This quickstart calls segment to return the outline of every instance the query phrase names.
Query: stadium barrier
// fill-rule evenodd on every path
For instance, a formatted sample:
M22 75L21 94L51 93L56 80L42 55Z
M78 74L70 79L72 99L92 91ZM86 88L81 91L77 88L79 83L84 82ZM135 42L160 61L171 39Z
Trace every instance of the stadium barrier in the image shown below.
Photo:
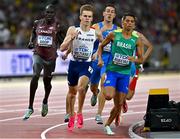
M0 51L0 78L7 77L12 77L27 76L31 76L33 71L32 70L32 57L33 53L32 50L24 49L3 49L1 50ZM68 59L64 61L60 57L62 53L59 50L58 52L58 57L56 63L56 68L54 74L67 74L67 69L69 61L69 59Z

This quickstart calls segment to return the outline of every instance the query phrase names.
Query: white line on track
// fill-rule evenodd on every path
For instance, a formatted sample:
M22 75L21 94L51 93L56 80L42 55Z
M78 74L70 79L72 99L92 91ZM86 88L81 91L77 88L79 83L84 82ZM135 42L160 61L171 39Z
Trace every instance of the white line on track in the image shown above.
M12 104L14 105L8 105L0 106L3 108L0 108L0 114L3 113L7 113L18 112L26 110L24 109L17 109L7 110L4 108L2 107L7 107L18 106L22 106L26 104L16 104L18 105ZM136 103L143 102L147 102L147 99L145 98L134 98L134 99L130 101L126 101L129 103L127 104L132 104L134 105L130 106L130 108L134 108L144 106L146 105L141 104L137 105L139 104L133 104ZM53 102L57 102L59 103L58 105L60 106L51 106L49 107L50 111L60 111L61 108L65 108L65 106L63 105L61 105L61 103L63 104L66 102L64 101L62 102L61 100L60 104L59 101L55 101ZM170 96L170 100L179 99L180 97L180 96ZM40 108L34 108L34 110L36 110L40 111ZM89 106L88 102L87 104L86 102L84 105L85 108L85 106ZM55 110L50 110L52 109L57 109ZM77 107L77 104L74 106ZM39 102L38 104L40 104ZM52 103L51 105L53 105ZM111 103L110 104L111 106Z
M68 124L66 123L60 123L62 124L58 124L48 128L41 133L41 139L46 139L46 136L47 132L48 132L53 129L59 127L60 127ZM133 115L145 113L145 111L138 111L140 112L134 112L126 113L122 114L122 116L125 115L123 116L128 115ZM94 117L92 117L84 119L84 121L94 120ZM106 116L102 116L102 118L105 118L109 116L110 115L104 115Z
M58 110L58 112L53 113L49 113L48 116L56 115L61 114L65 114L65 109L62 109L62 108ZM14 118L1 119L0 122L5 122L9 121L22 119L22 117L12 117ZM130 107L135 108L137 107L135 106L140 107L144 108L146 105L141 104L143 105L134 105ZM106 110L110 111L111 108L112 110L112 106L109 105L109 107L107 107L103 110L105 113ZM35 114L37 115L33 115L29 118L41 117L41 115L39 114ZM95 109L91 109L91 114L92 112L96 113L97 112L97 108L93 108ZM89 109L86 109L82 111L85 113L89 113ZM88 105L89 107L89 104L85 104L84 106ZM59 108L57 107L52 107L55 108ZM130 112L129 110L128 114ZM77 108L77 105L76 106Z

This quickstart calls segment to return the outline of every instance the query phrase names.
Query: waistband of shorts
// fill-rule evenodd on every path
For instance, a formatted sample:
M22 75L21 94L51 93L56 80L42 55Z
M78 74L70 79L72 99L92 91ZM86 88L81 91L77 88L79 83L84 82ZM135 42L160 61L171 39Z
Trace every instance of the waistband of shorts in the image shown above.
M71 60L69 61L76 62L84 62L91 63L93 61L89 61L80 59L76 60L75 58L75 60Z

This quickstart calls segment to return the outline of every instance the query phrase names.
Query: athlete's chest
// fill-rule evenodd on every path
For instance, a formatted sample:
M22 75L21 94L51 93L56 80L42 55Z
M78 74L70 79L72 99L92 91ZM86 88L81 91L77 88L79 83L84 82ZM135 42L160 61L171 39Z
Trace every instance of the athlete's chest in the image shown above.
M50 25L39 24L36 28L36 33L39 34L49 35L56 34L57 30L56 26L54 24Z
M56 37L57 30L55 25L54 24L50 25L40 24L36 27L37 41L37 43L39 46L50 47L53 45L53 41Z
M136 44L136 39L135 39L131 37L127 39L125 38L121 35L117 36L116 35L114 42L115 46L121 49L126 49L131 50L135 48Z
M80 30L78 30L79 34L78 35L75 39L75 43L83 43L87 44L94 43L95 39L96 39L95 32L96 31L91 31L91 30L87 32L84 32Z

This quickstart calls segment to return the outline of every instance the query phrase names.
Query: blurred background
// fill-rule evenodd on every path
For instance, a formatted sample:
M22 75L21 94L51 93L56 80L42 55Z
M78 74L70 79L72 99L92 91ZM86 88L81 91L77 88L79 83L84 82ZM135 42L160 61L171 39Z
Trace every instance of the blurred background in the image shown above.
M99 22L103 19L102 14L106 3L111 3L115 4L117 16L116 15L115 23L120 26L121 24L121 18L124 12L131 11L137 16L138 20L137 26L137 30L144 34L152 43L154 47L154 50L151 56L145 65L145 73L152 71L160 72L165 71L171 71L180 72L180 32L180 0L129 0L128 1L120 0L51 0L1 0L0 5L0 73L0 77L11 76L32 75L32 50L28 50L26 47L28 43L32 27L34 20L38 19L43 17L43 12L46 5L50 3L56 5L57 11L57 18L61 25L62 29L66 34L67 28L71 25L77 25L79 22L79 9L82 4L90 3L94 6L95 10L94 19L93 23ZM65 74L68 61L63 61L59 58L57 61L56 74Z

